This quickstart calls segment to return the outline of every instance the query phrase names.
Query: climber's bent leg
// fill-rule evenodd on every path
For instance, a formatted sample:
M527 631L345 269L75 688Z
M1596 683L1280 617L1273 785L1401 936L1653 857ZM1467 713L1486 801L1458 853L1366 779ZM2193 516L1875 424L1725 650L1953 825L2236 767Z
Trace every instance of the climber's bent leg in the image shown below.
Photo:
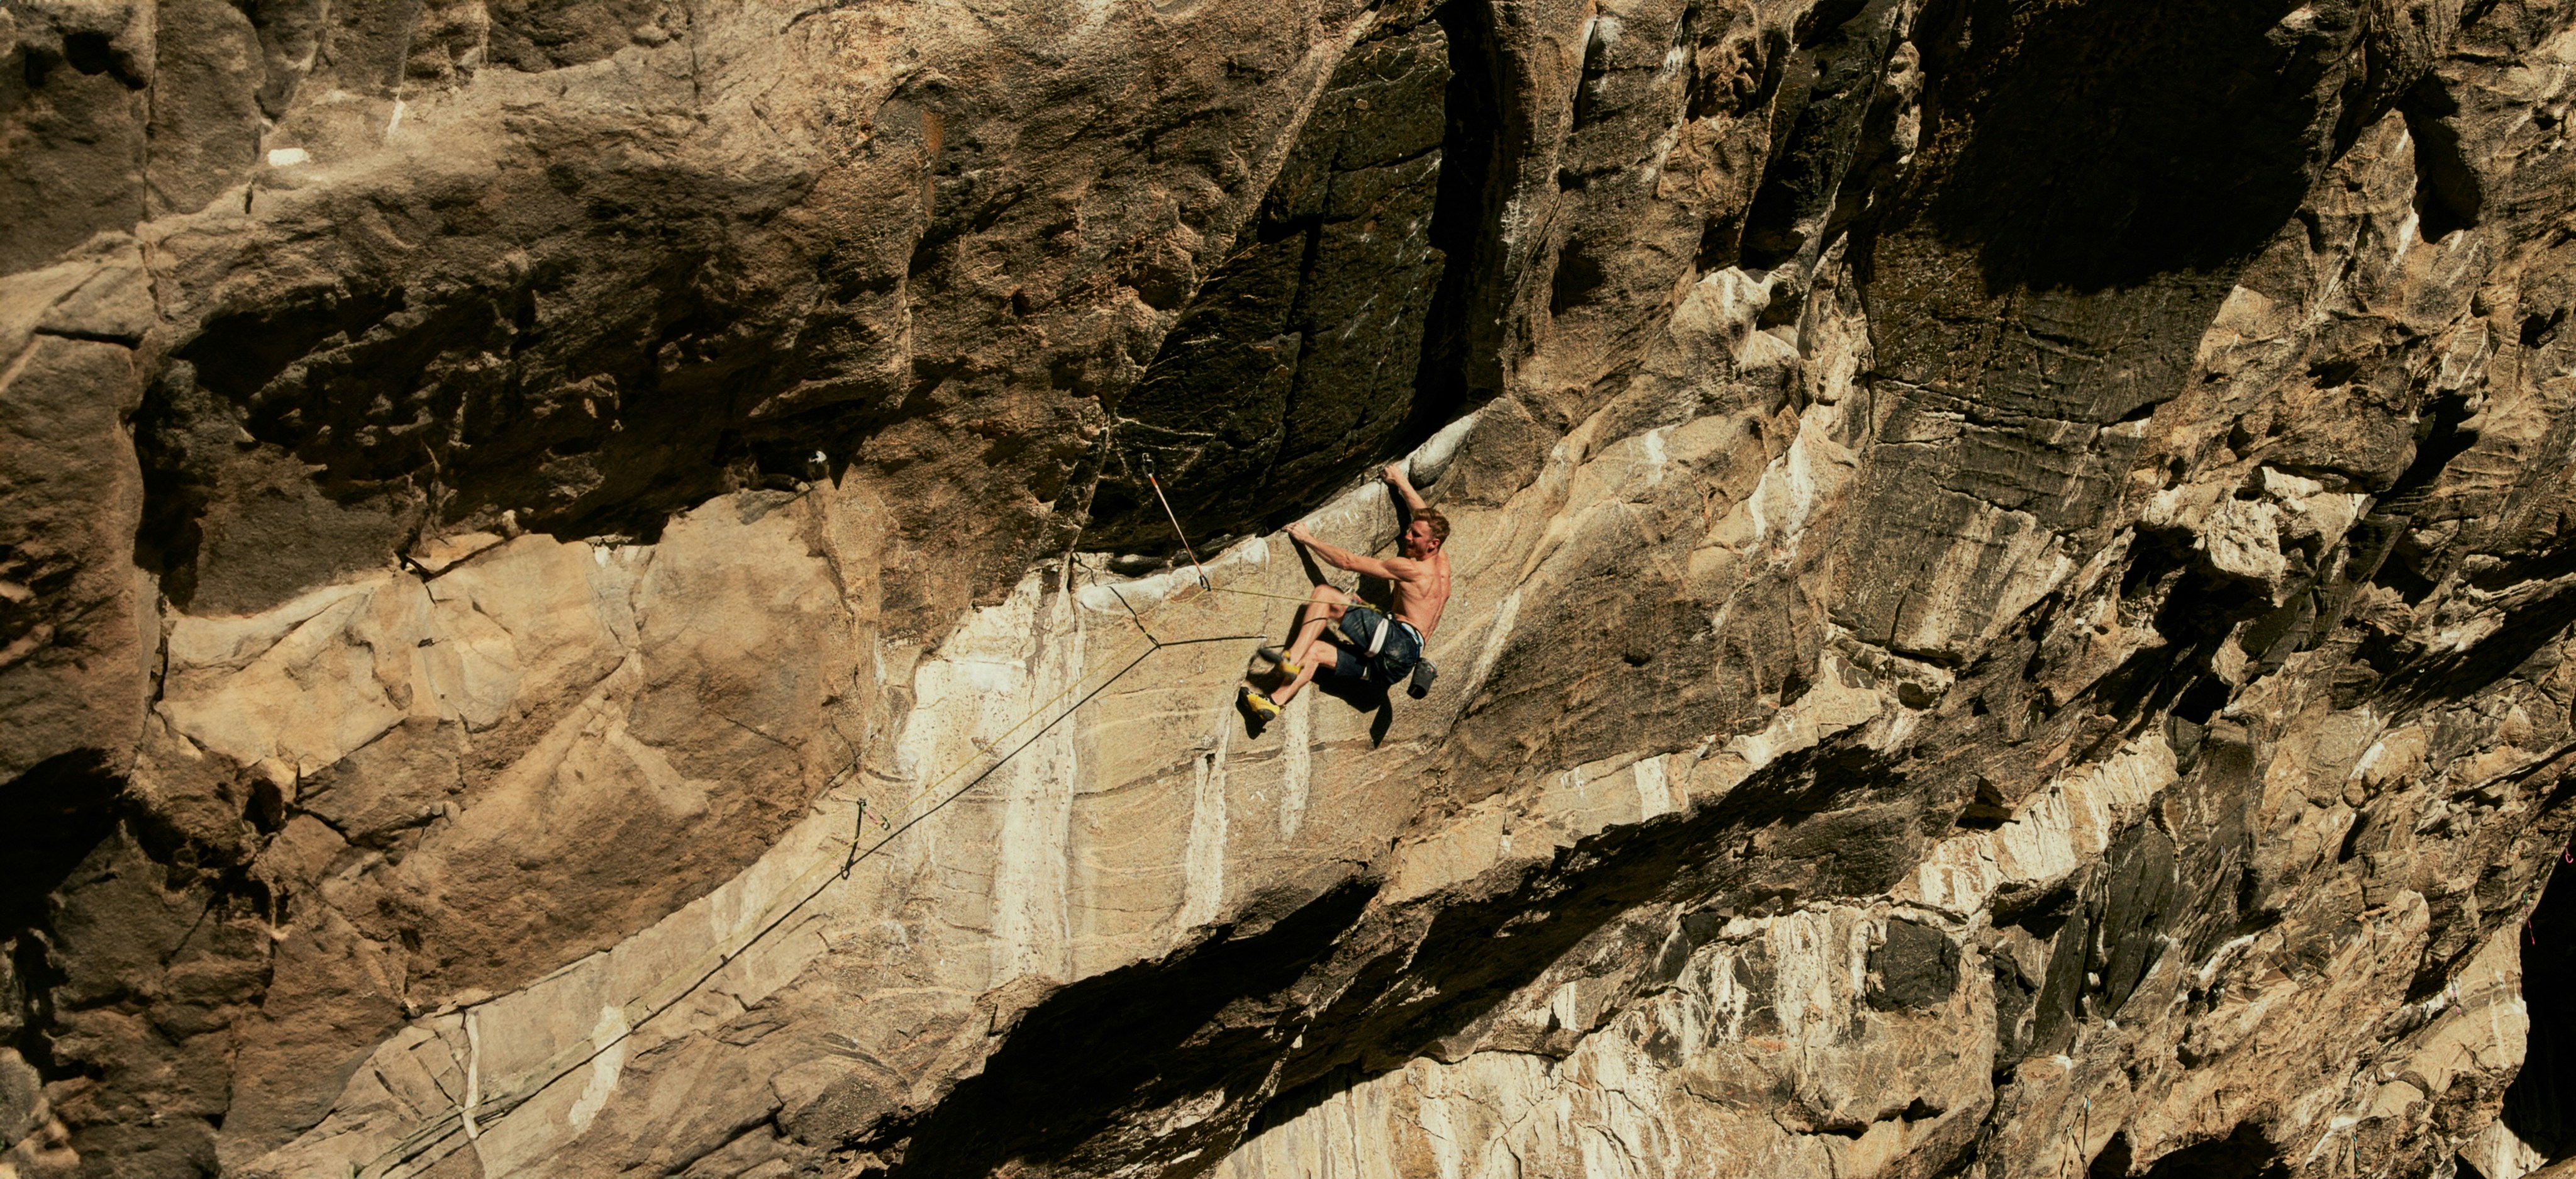
M1328 584L1315 585L1307 604L1301 608L1301 618L1296 634L1286 648L1283 670L1311 679L1311 664L1317 659L1325 658L1327 653L1312 649L1329 627L1340 619L1353 602L1350 594Z
M1326 583L1315 586L1301 612L1298 628L1284 651L1266 646L1259 653L1292 677L1288 683L1266 694L1246 686L1241 697L1244 706L1265 721L1276 716L1279 710L1320 672L1334 672L1346 660L1357 666L1357 653L1347 653L1326 634L1356 602L1355 597Z
M1283 706L1291 700L1296 693L1320 674L1344 674L1340 669L1345 665L1355 667L1364 662L1358 654L1328 639L1312 643L1309 658L1299 662L1294 678L1287 684L1270 694L1272 700Z

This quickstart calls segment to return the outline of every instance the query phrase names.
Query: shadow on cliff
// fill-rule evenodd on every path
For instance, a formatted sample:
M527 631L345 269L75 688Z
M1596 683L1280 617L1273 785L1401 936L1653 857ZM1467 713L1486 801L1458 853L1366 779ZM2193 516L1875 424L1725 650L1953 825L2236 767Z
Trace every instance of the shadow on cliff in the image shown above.
M980 1176L998 1173L1110 1173L1143 1159L1215 1161L1245 1137L1465 1035L1577 947L1641 907L1719 897L1765 912L1821 897L1866 895L1887 889L1920 857L1930 800L1910 798L1917 787L1865 749L1793 754L1712 806L1599 833L1534 864L1496 869L1478 882L1397 905L1372 906L1379 884L1366 876L1344 881L1252 936L1208 942L1166 960L1135 965L1070 985L1029 1011L982 1072L909 1127L893 1177ZM1630 950L1655 962L1646 986L1669 980L1724 921L1684 922L1680 945L1660 911L1634 929ZM1195 1173L1186 1161L1165 1173Z
M49 897L114 830L121 778L108 770L96 752L84 750L48 759L9 783L7 822L0 825L0 861L9 865L5 886L0 886L0 937L17 985L8 989L26 1009L10 1012L16 1033L0 1045L14 1048L41 1069L52 1072L50 993L62 974L47 952L52 916Z
M1421 16L1390 18L1341 61L1236 249L1191 294L1135 387L1107 402L1117 416L1117 450L1103 458L1085 544L1159 556L1175 550L1161 506L1140 472L1144 457L1159 462L1179 523L1211 550L1226 536L1262 533L1304 515L1378 461L1410 450L1501 390L1500 327L1510 288L1502 230L1506 186L1498 185L1537 134L1522 108L1507 100L1492 14L1480 3L1452 2Z
M2576 1157L2576 871L2569 871L2571 851L2561 848L2544 892L2529 918L2520 950L2523 994L2530 1018L2524 1063L2504 1096L2502 1118L2515 1134L2555 1160Z
M2020 6L2000 0L1948 0L1923 13L1914 40L1925 50L1927 151L1942 137L1957 137L1956 153L1925 211L1944 238L1979 249L1989 290L2062 287L2088 291L2133 286L2174 270L2220 270L2257 252L2295 213L2330 148L2327 72L2341 67L2345 46L2327 31L2284 34L2281 22L2299 0L2195 0L2155 6L2089 4L2048 6L2021 24Z
M1676 815L1615 827L1556 851L1546 862L1493 871L1480 881L1385 913L1383 929L1358 931L1338 968L1350 980L1302 1032L1302 1045L1282 1064L1277 1099L1261 1120L1276 1123L1348 1086L1397 1069L1448 1040L1464 1035L1572 950L1630 913L1656 905L1718 903L1729 910L1782 911L1809 900L1874 894L1891 886L1922 854L1927 819L1933 800L1917 797L1920 785L1868 750L1816 748L1785 757L1714 804ZM1634 951L1657 956L1659 982L1676 977L1689 953L1724 922L1686 923L1685 945L1667 946L1672 924L1657 912L1636 928Z
M914 1128L895 1177L987 1176L1023 1159L1070 1160L1083 1158L1096 1135L1122 1113L1178 1106L1212 1086L1228 1092L1257 1088L1288 1032L1275 1007L1279 997L1328 954L1377 893L1373 883L1353 879L1333 887L1256 934L1212 939L1169 960L1130 966L1073 983L1026 1014L979 1075L963 1083Z

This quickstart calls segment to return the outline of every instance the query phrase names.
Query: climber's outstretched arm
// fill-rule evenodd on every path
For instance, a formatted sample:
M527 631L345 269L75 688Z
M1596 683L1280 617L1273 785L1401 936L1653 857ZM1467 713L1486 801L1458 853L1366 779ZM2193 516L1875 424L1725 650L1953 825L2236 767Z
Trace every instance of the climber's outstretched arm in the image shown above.
M1419 575L1418 563L1402 558L1379 559L1353 553L1314 538L1300 522L1285 528L1286 534L1315 554L1317 558L1339 569L1390 581L1410 580Z

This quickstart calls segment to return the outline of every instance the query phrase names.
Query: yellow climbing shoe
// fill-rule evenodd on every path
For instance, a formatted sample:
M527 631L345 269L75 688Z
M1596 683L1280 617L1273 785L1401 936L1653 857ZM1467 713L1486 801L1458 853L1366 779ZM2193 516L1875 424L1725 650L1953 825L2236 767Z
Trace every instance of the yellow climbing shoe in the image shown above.
M1293 677L1301 673L1303 667L1290 661L1280 647L1273 645L1266 645L1259 648L1256 653L1260 658L1273 664L1284 674Z
M1274 720L1282 715L1282 708L1265 693L1256 690L1247 684L1239 687L1239 704L1256 718L1264 722Z

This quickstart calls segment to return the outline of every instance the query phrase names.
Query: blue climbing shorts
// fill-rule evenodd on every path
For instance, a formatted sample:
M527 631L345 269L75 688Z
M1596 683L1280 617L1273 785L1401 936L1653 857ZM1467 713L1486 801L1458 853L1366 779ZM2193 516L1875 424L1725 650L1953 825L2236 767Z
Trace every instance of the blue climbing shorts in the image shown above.
M1335 644L1336 662L1325 671L1336 677L1352 679L1366 678L1388 686L1406 678L1422 657L1422 637L1411 625L1366 607L1354 606L1346 610L1338 622L1343 642ZM1379 653L1371 658L1367 653L1374 642ZM1382 643L1376 640L1381 627L1387 632Z

